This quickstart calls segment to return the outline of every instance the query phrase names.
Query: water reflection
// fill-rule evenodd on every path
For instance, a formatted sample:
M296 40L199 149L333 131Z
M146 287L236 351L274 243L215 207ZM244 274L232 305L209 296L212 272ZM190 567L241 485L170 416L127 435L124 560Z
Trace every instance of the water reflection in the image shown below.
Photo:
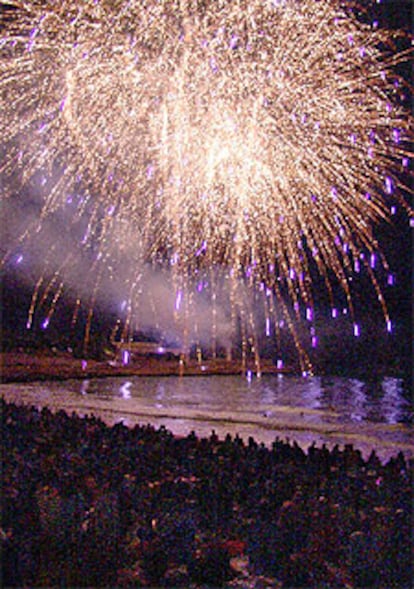
M321 392L322 394L321 378L317 377L306 380L306 386L303 392L303 398L305 406L311 409L317 410L317 409L321 408Z
M210 412L223 411L235 415L241 411L270 416L284 408L301 408L310 412L318 412L322 420L333 421L327 417L336 416L340 423L380 423L387 424L410 423L412 419L412 407L404 392L403 382L396 378L386 378L382 380L366 381L352 378L328 377L301 378L286 376L265 376L260 379L245 380L237 376L179 377L132 377L128 380L116 378L81 380L75 387L83 396L113 399L118 396L133 403L138 401L148 407L176 409L197 409ZM49 383L47 387L65 389L67 383Z
M84 395L88 393L89 386L90 384L90 380L88 379L86 379L81 382L81 388L80 390L81 394L85 394Z
M131 398L131 394L130 387L132 386L132 382L131 381L127 381L121 385L119 390L121 395L124 399L129 399Z
M406 414L408 417L408 411L404 411L404 399L402 383L395 379L389 378L385 378L382 382L382 388L383 394L382 401L380 405L383 409L383 420L391 424L400 422L411 421L406 419Z
M405 398L403 392L403 384L400 379L392 378L385 378L381 381L363 381L356 379L341 379L322 381L320 387L321 407L331 407L336 411L340 412L344 421L365 422L395 424L410 421L411 409L410 404Z

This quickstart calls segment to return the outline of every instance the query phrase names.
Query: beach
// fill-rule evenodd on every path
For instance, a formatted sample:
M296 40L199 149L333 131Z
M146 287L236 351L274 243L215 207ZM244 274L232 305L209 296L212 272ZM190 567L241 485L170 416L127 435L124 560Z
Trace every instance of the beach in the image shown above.
M265 444L254 439L254 432L233 424L232 433L218 435L211 429L201 436L181 428L181 435L172 435L168 425L174 426L174 414L156 417L160 410L131 417L129 424L119 420L109 400L93 401L81 394L65 407L57 393L38 398L36 391L54 380L81 384L108 377L179 376L179 361L151 358L131 366L118 365L111 361L83 361L66 354L2 354L2 378L9 392L2 400L3 446L3 522L2 541L4 586L131 587L188 587L192 589L224 587L246 589L313 587L389 587L409 589L411 581L412 461L396 448L382 460L376 452L362 452L349 435L344 444L298 444L292 429L291 441L277 437ZM238 363L220 362L186 367L188 376L239 373ZM27 383L28 395L16 392Z

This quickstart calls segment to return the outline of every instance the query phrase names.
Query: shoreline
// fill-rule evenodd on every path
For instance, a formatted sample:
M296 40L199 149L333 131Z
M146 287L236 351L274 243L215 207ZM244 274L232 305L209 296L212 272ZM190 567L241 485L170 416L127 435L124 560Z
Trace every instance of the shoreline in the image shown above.
M191 376L230 375L245 374L248 370L256 374L256 367L250 363L243 371L240 360L211 359L200 363L195 360L189 360L182 366L178 360L159 358L145 357L129 365L124 365L110 361L84 360L75 358L68 354L59 353L54 355L42 353L4 352L0 354L1 370L1 383L22 382L29 382L39 380L60 380L73 379L139 376ZM289 369L279 369L270 360L263 360L260 367L261 374L295 374Z
M354 443L367 458L374 448L383 462L401 451L409 458L414 457L414 448L411 442L387 439L390 427L379 442L378 431L385 427L372 425L370 431L358 432L343 424L316 424L307 421L304 410L297 415L288 415L276 411L265 420L241 415L237 420L227 413L199 415L191 412L178 412L151 408L144 403L130 411L127 406L114 407L103 398L91 405L84 393L76 399L63 401L53 393L48 393L47 399L39 396L36 389L18 393L19 386L37 382L39 387L46 381L62 382L69 380L78 381L81 393L82 381L93 379L143 377L179 377L178 361L151 359L142 366L112 366L106 362L89 361L82 369L82 361L65 355L47 356L43 354L1 354L2 367L7 366L7 374L2 373L2 383L8 387L8 392L3 392L7 401L39 406L45 405L54 411L61 409L70 413L74 411L79 415L84 416L93 414L100 417L105 423L113 425L120 421L129 427L144 423L151 423L155 426L165 426L176 436L188 435L194 429L199 435L208 436L214 429L222 438L228 433L237 434L246 440L251 436L270 447L276 436L296 441L304 450L314 442L319 446L324 444L331 448L337 444L341 446ZM225 365L226 371L217 369L217 364L201 372L199 364L192 370L186 370L181 376L227 376L240 374L236 363ZM300 376L290 373L294 379Z

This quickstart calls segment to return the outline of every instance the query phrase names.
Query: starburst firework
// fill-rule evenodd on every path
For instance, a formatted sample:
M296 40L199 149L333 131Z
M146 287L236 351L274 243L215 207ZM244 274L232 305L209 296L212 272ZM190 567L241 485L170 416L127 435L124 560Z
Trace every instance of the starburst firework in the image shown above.
M106 275L117 277L117 267L127 268L125 279L128 293L124 338L138 316L143 266L169 268L176 293L176 315L185 297L187 313L203 277L226 284L234 319L241 314L244 333L254 333L254 318L241 283L264 294L267 335L285 321L292 329L304 368L308 361L294 330L289 307L312 322L314 310L312 268L317 268L333 301L332 282L340 285L353 315L350 276L361 263L367 267L388 326L390 319L372 261L378 255L386 271L388 266L373 236L373 226L389 215L389 198L399 194L409 157L413 123L398 98L405 83L395 74L395 66L410 55L393 50L392 39L399 36L363 22L336 1L203 0L85 0L77 3L72 0L10 0L3 14L0 64L2 168L5 196L12 202L18 185L22 194L30 193L41 175L43 188L37 188L38 212L20 235L20 243L29 242L55 215L64 215L75 234L83 226L78 248L90 257L93 280L89 319ZM36 288L30 315L40 297L43 302L54 292L49 319L64 288L64 277L74 270L78 256L71 252L58 264L51 253L44 258L44 272L53 278ZM217 289L209 286L213 299Z

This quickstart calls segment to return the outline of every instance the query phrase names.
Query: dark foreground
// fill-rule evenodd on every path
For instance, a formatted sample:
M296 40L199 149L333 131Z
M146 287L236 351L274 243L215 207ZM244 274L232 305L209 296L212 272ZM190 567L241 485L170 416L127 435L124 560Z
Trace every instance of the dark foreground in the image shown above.
M383 465L373 453L367 461L351 445L342 450L310 447L305 454L297 445L276 440L270 450L250 439L246 445L237 437L199 439L194 435L176 439L169 431L148 426L129 429L120 424L109 427L95 417L84 418L2 402L3 451L2 456L2 587L294 587L343 588L364 587L411 587L412 467L401 454Z

